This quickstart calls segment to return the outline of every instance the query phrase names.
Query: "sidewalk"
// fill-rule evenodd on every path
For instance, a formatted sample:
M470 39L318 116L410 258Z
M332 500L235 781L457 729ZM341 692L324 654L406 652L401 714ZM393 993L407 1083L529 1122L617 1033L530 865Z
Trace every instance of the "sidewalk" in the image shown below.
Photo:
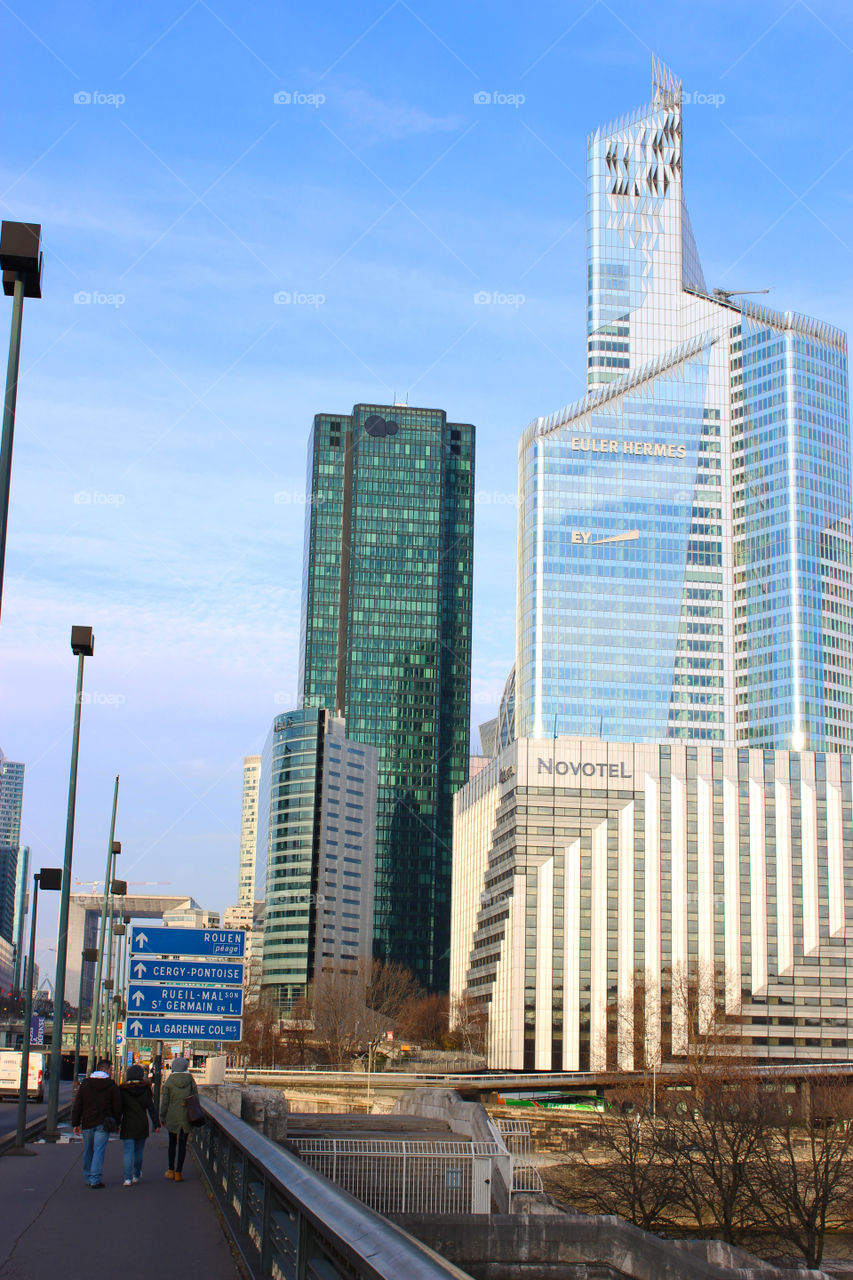
M198 1276L208 1280L240 1280L241 1275L190 1150L184 1166L184 1182L178 1184L165 1179L168 1139L164 1129L147 1141L141 1183L123 1188L122 1143L113 1137L109 1140L103 1172L104 1191L90 1189L82 1179L82 1142L33 1143L34 1157L0 1157L0 1201L4 1226L0 1235L0 1279L5 1280L43 1280L47 1277L121 1274L123 1280L185 1280Z

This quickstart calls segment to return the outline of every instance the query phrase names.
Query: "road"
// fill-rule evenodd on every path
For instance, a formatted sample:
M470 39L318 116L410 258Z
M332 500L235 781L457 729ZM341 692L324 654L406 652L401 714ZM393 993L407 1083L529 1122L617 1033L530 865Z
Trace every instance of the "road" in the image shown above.
M17 1123L17 1102L0 1101L0 1140L11 1132L15 1132ZM32 1101L28 1101L27 1114L27 1120L31 1121L45 1115L47 1108L47 1101L45 1097L45 1102L39 1103ZM59 1101L60 1105L70 1100L72 1095L73 1081L61 1081L59 1087Z

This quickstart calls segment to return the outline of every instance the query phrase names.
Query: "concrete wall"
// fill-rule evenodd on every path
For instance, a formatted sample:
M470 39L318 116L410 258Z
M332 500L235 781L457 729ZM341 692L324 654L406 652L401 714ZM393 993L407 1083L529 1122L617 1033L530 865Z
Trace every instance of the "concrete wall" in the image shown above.
M653 1236L614 1216L515 1214L486 1216L460 1215L451 1216L403 1215L395 1218L399 1225L478 1280L522 1280L527 1273L539 1280L552 1275L555 1280L580 1280L594 1274L598 1277L628 1277L632 1280L821 1280L823 1272L800 1269L777 1269L743 1251L716 1241L672 1241Z
M274 1141L286 1139L287 1127L288 1101L280 1091L259 1086L247 1086L229 1083L216 1085L200 1085L199 1091L203 1102L206 1097L212 1099Z
M465 1135L475 1141L495 1142L500 1147L505 1148L503 1138L480 1102L465 1102L455 1090L419 1088L408 1092L394 1104L393 1113L418 1116L446 1121L453 1132ZM492 1199L498 1213L507 1213L511 1203L512 1159L508 1156L493 1160Z

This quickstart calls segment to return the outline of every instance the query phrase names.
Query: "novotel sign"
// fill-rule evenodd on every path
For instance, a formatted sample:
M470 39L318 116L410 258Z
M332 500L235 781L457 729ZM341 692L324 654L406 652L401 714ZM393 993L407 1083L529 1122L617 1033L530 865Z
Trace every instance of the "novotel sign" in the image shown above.
M632 772L627 770L624 762L614 763L598 763L578 761L556 761L539 757L537 773L591 777L632 779Z

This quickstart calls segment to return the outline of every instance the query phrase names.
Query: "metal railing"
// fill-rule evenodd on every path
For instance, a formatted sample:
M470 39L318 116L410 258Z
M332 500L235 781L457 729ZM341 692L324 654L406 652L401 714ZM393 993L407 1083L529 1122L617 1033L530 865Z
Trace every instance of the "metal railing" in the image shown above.
M335 1185L218 1104L202 1098L208 1123L195 1131L194 1148L220 1210L251 1274L258 1280L270 1276L287 1280L424 1280L470 1280L469 1276Z
M543 1192L543 1184L539 1173L532 1161L532 1140L530 1126L526 1120L514 1119L506 1119L501 1117L494 1121L512 1158L512 1191L534 1193Z
M400 1139L319 1138L294 1134L287 1139L306 1163L378 1212L385 1214L427 1214L490 1213L494 1160L507 1154L496 1142L435 1139L416 1140Z

